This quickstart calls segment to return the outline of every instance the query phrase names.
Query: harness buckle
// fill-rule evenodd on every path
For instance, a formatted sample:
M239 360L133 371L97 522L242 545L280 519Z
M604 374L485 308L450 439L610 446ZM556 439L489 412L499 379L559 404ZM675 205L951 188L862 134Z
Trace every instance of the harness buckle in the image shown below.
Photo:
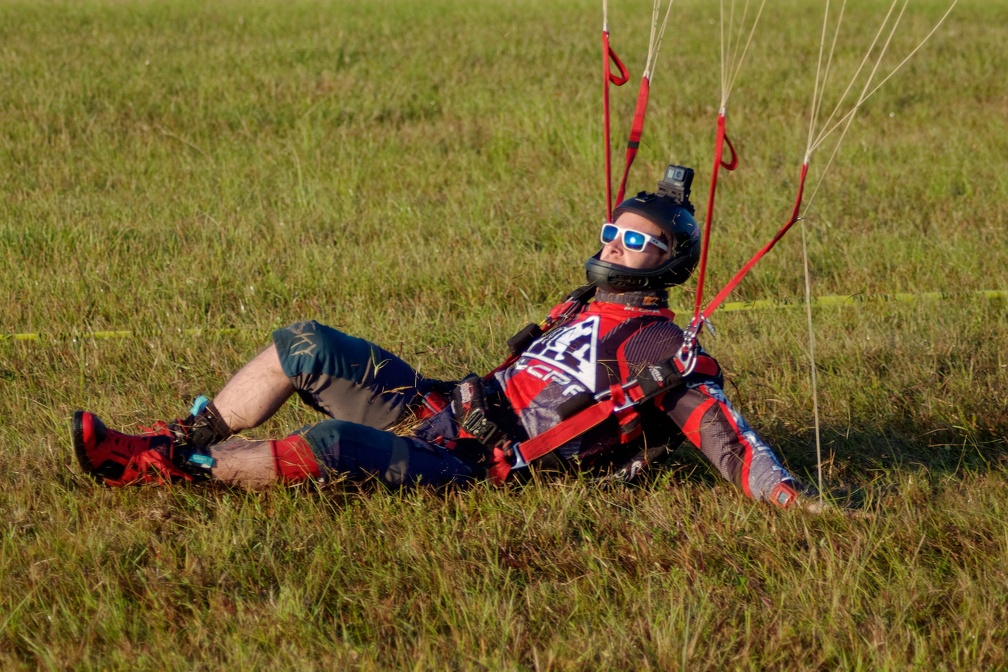
M520 443L516 443L511 446L513 453L513 462L511 466L512 470L528 467L528 463L524 458L520 450L521 445Z
M470 410L461 424L462 429L482 444L491 446L498 442L502 438L498 425L487 417L484 408L477 407Z

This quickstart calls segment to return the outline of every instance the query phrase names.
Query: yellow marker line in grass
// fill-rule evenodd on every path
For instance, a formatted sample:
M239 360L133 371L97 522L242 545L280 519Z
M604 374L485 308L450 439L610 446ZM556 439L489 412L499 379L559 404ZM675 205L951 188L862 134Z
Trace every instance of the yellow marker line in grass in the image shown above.
M813 307L847 307L870 303L909 303L919 301L952 301L964 298L981 298L989 300L1008 300L1008 290L978 290L971 292L934 292L877 294L833 295L818 297L812 301ZM100 340L121 338L161 336L171 331L159 330L113 330L79 333L49 333L33 332L0 334L0 341L35 342L46 340L58 341L91 339ZM751 301L727 302L720 307L721 311L730 312L792 308L805 305L801 296L789 299L763 299ZM193 328L182 330L176 330L175 333L191 336L210 335L232 335L244 330L236 328L206 329ZM687 311L675 311L682 314Z
M134 337L152 337L159 336L169 333L176 333L190 336L211 335L227 335L239 333L242 329L234 328L208 329L197 328L180 330L115 330L78 333L74 332L52 333L30 332L7 334L0 335L0 341L6 340L36 342L45 340L60 341L67 341L91 339L103 340Z
M958 300L966 297L992 299L1008 299L1008 290L979 290L971 292L934 292L912 293L835 295L818 297L812 300L812 307L844 307L867 303L906 303L925 300L940 301ZM805 305L802 297L797 297L790 299L768 299L740 302L726 302L719 308L723 311L740 311L798 307Z

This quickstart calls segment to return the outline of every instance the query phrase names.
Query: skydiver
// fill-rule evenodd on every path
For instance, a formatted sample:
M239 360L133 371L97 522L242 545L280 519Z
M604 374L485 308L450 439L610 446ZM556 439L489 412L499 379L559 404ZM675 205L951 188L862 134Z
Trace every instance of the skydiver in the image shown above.
M486 478L502 483L526 466L526 459L545 468L576 469L615 478L631 478L657 456L687 440L748 497L784 508L809 503L800 484L725 397L720 365L697 345L688 371L682 365L684 335L668 306L668 289L686 281L700 260L700 234L688 192L670 190L663 178L656 193L642 192L620 203L601 231L602 248L585 263L588 284L553 308L542 329L531 328L514 341L513 356L491 375L449 382L426 378L400 358L372 343L312 321L295 323L273 332L272 343L239 370L217 395L182 419L158 422L138 436L109 430L95 414L76 410L72 420L73 444L82 470L106 486L209 480L251 488L341 477L353 480L377 479L390 486L440 486ZM248 440L233 435L267 421L293 393L329 418L276 440ZM635 388L624 408L589 427L584 419L593 403ZM542 443L566 423L562 442L554 446ZM537 460L521 452L540 436ZM651 396L640 394L642 374ZM413 428L404 434L400 427L412 420Z

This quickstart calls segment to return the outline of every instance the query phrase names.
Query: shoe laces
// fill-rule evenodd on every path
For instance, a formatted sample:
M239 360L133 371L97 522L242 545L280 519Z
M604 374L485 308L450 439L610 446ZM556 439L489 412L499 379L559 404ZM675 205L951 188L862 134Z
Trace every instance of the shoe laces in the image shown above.
M184 442L188 437L181 420L176 420L169 422L162 420L158 420L149 426L139 425L138 429L141 435L150 436L165 436L170 438L177 444Z

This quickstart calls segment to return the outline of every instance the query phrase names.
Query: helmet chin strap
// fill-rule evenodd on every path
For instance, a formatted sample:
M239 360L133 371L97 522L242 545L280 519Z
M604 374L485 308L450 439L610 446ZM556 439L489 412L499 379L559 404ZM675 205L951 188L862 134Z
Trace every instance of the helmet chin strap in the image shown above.
M691 260L675 257L656 267L645 269L637 269L601 260L601 250L585 262L587 281L600 289L616 292L655 291L663 291L669 287L681 284L688 278L692 270Z

